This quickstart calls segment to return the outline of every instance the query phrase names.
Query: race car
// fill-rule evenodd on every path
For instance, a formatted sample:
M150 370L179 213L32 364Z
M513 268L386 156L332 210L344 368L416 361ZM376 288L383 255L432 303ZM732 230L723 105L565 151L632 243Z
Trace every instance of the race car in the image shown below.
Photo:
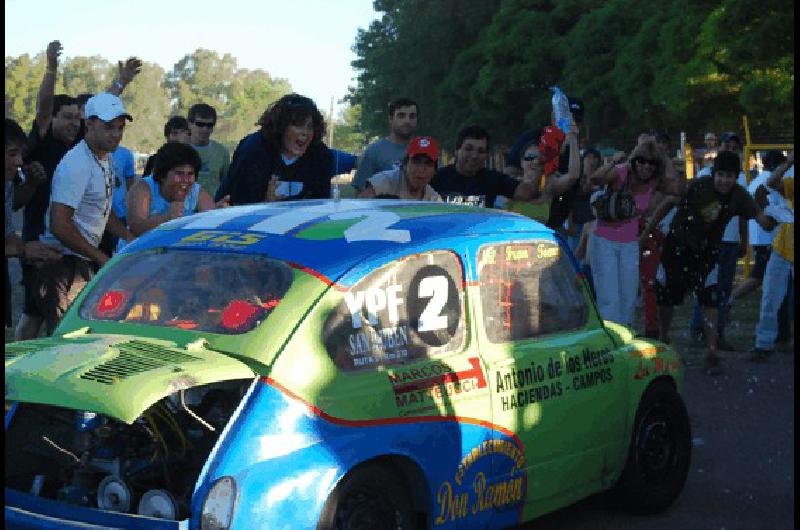
M526 521L602 491L629 510L650 514L666 509L681 493L690 465L691 439L688 415L680 395L685 367L679 355L666 344L637 337L631 329L600 319L589 290L564 242L551 229L518 214L459 205L387 200L331 200L260 204L222 209L173 220L139 238L106 264L75 301L52 337L6 345L5 522L10 528L179 528L206 529L300 528L502 528Z

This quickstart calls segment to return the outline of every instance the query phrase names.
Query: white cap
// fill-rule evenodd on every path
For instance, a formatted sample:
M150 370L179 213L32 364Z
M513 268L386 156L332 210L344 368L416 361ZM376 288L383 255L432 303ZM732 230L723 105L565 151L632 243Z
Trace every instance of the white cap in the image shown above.
M110 93L102 93L94 96L87 100L85 107L85 115L87 119L91 117L96 117L103 121L108 122L113 120L118 117L123 116L132 122L132 117L126 111L120 98Z

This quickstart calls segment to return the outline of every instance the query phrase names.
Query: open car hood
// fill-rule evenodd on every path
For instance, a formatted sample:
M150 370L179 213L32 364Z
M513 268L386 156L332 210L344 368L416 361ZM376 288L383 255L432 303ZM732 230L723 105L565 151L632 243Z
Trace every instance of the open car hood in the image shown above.
M87 335L75 333L57 337L5 344L5 400L53 405L104 414L130 424L153 404L164 397L180 390L221 381L253 378L256 374L243 363L231 357L205 348L205 342L192 343L184 349L169 341L120 335Z

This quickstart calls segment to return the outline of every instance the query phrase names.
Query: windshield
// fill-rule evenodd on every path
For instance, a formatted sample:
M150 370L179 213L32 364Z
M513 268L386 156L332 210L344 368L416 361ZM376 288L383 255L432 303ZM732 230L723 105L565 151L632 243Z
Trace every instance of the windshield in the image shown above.
M99 280L87 297L80 310L81 317L88 320L128 322L224 334L239 334L249 331L259 324L278 305L293 281L293 271L287 263L257 255L230 254L215 252L169 250L135 254L119 262Z

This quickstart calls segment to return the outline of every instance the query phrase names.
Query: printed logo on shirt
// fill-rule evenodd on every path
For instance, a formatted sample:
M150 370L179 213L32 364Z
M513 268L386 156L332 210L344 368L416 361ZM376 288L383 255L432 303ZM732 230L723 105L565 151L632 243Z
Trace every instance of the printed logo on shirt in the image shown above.
M707 223L711 223L715 221L719 218L722 208L721 204L715 201L701 209L701 213L703 220Z
M444 195L443 200L448 203L469 206L474 206L485 207L486 201L486 195Z
M291 197L299 195L303 189L303 182L293 181L280 181L276 188L276 195L287 197Z

